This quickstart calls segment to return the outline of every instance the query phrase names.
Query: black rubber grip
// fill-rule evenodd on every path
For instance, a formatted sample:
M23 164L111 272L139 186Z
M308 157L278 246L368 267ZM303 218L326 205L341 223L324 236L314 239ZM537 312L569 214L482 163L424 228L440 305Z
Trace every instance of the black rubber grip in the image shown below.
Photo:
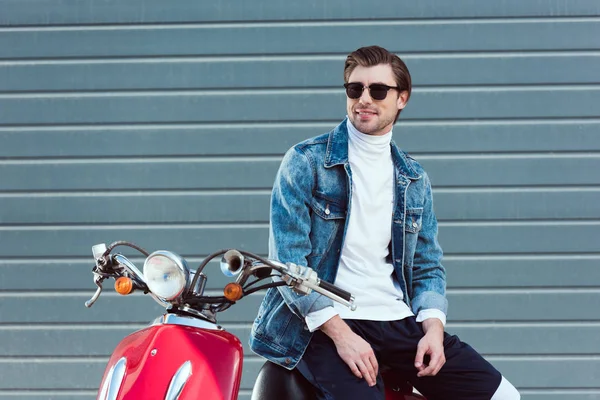
M323 280L320 280L319 286L322 288L327 290L347 301L350 301L352 297L352 294L338 287Z

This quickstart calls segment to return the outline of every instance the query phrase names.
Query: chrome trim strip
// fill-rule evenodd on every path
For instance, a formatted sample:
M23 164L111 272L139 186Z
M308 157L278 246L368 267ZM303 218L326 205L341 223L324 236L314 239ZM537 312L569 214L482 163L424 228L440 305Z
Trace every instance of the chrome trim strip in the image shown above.
M155 319L150 325L152 326L159 325L177 325L193 327L202 329L215 330L224 330L221 326L214 323L203 320L190 317L181 316L173 314L165 314Z
M122 265L127 267L130 271L131 274L134 275L134 278L141 281L145 284L146 284L144 275L143 274L135 265L124 256L120 254L115 254L113 257L116 262Z
M107 375L101 391L98 397L99 400L116 400L120 389L124 379L126 370L126 359L127 358L123 357L112 366Z
M177 400L189 378L192 374L192 363L188 360L180 367L171 380L167 393L164 400Z
M120 254L113 255L115 261L127 269L129 273L133 275L135 279L137 279L144 283L147 287L147 284L145 278L142 272L130 261L124 256ZM166 309L172 305L168 302L161 299L153 293L154 292L149 291L150 296L160 305Z
M115 366L113 366L108 373L104 382L97 398L97 400L106 400L106 395L108 390L108 386L110 382L114 367Z

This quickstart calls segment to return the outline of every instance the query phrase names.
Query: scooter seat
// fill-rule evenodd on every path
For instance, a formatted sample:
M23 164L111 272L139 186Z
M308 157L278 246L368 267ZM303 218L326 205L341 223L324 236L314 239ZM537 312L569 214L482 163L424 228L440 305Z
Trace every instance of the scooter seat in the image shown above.
M317 400L313 387L300 372L296 370L288 370L273 363L267 361L260 370L252 393L251 400ZM389 371L382 374L386 388L386 400L425 400L425 398L413 392L412 387L407 381Z
M313 388L303 375L295 369L289 370L275 364L267 361L260 370L253 389L251 400L317 400Z

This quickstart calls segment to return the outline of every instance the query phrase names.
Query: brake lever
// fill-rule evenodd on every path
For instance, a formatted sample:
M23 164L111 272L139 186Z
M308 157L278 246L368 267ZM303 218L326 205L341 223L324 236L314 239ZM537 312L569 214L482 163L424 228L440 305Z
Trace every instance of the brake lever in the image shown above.
M95 277L94 282L98 287L95 293L92 297L92 298L85 302L85 307L89 308L96 302L100 295L103 289L102 284L103 280L106 278L98 274L94 273Z

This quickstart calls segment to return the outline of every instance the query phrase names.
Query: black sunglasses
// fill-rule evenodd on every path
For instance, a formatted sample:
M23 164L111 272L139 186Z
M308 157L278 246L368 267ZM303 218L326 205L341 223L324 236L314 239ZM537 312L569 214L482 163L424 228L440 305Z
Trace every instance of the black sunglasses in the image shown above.
M361 97L365 87L369 89L369 94L373 100L384 100L387 96L388 91L391 89L395 89L400 90L400 87L394 86L390 86L382 84L372 84L366 87L363 83L357 82L353 82L344 84L346 91L347 96L351 99L357 99Z

